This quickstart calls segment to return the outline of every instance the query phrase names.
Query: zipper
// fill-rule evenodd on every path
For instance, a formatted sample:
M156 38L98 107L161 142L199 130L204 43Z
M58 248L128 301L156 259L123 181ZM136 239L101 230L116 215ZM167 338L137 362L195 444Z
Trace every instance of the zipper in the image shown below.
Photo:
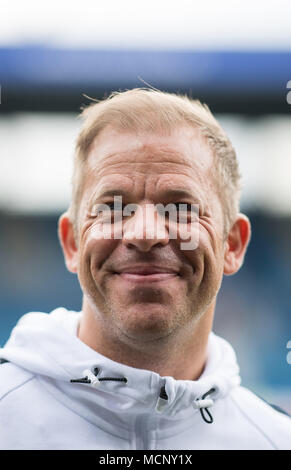
M148 439L147 422L149 417L148 413L144 413L137 416L135 426L136 448L136 450L148 450Z

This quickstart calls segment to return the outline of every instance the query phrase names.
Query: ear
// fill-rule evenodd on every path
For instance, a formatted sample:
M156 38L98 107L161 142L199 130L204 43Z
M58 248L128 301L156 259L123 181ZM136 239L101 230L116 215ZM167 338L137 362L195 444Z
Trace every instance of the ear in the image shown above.
M251 225L249 220L247 216L241 213L239 213L234 224L232 226L229 232L226 242L226 248L224 258L224 275L231 275L235 273L239 270L243 263L248 244L250 240L251 236Z
M74 232L73 224L67 212L66 212L59 217L58 226L58 234L60 242L63 252L67 269L73 273L77 273L77 267L78 251L75 239Z

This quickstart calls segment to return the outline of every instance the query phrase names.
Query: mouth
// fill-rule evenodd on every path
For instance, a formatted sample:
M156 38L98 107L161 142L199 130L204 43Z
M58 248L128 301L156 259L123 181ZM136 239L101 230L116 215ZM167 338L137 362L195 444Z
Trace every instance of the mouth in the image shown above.
M169 280L173 278L177 278L180 277L179 271L177 270L155 266L150 266L139 266L124 268L121 270L115 272L114 274L118 275L121 279L137 283L139 282L143 283L152 282L159 282Z

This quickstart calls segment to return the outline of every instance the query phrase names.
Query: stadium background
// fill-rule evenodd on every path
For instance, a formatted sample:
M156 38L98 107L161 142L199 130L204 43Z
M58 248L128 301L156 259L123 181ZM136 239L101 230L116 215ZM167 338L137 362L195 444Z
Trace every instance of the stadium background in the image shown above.
M242 383L266 399L291 411L291 364L287 363L287 344L291 337L290 304L291 248L291 105L286 97L291 83L291 53L290 4L286 1L221 1L216 3L208 0L199 5L188 0L138 3L130 0L100 2L85 0L80 4L64 1L45 4L31 1L1 1L0 36L0 78L1 94L0 119L0 345L4 344L17 319L28 311L49 311L58 306L79 310L81 305L81 293L76 277L66 271L56 232L58 218L69 202L73 147L80 124L77 117L81 105L89 103L84 94L98 99L114 90L144 85L144 81L162 90L189 94L207 103L228 133L237 151L244 183L241 209L249 216L252 224L252 240L242 268L235 276L224 278L218 298L214 327L214 331L229 340L235 348L241 369Z

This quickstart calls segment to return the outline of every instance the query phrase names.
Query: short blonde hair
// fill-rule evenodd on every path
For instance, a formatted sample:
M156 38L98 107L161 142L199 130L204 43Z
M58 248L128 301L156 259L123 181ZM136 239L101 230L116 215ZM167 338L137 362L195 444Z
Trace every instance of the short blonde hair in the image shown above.
M121 92L112 92L108 98L101 101L95 101L84 109L80 115L84 122L76 143L75 155L72 182L72 199L69 211L70 216L74 224L75 230L77 226L78 209L83 187L86 161L91 146L94 140L101 131L109 125L115 129L127 131L148 131L152 133L170 132L179 126L188 125L199 128L212 149L215 158L213 169L214 180L218 194L220 198L224 215L224 235L225 237L239 210L239 202L241 189L240 182L240 174L235 151L227 135L213 115L207 105L183 95L172 94L149 88L137 88Z

